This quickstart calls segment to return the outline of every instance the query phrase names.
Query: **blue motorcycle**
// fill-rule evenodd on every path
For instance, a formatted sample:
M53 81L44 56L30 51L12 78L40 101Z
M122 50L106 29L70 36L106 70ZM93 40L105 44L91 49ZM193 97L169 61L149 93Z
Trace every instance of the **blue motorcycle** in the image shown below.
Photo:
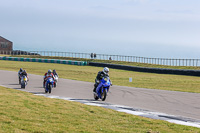
M49 92L50 94L53 87L54 82L53 78L48 78L46 82L45 89L45 93L48 93Z
M102 101L105 101L107 94L107 93L109 90L111 83L110 78L107 76L106 76L101 79L99 84L96 90L96 93L94 93L94 98L95 100L102 99Z

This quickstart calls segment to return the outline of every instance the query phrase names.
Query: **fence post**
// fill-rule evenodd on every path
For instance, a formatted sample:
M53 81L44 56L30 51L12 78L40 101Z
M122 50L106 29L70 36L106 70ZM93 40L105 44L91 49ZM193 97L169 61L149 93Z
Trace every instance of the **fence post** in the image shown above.
M187 65L187 58L186 60L186 67Z
M195 60L193 58L193 67L195 63L194 64Z

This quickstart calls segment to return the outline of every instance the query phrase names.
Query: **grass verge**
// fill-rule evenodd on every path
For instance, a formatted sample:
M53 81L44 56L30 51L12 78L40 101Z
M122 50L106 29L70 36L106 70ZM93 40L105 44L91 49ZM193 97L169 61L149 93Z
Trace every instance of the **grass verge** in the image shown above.
M58 99L52 99L33 95L33 94L12 89L1 87L0 88L0 132L18 132L23 133L32 132L39 133L46 132L51 133L58 132L62 133L67 132L117 132L121 133L124 132L133 132L156 133L160 132L165 133L175 133L179 132L184 133L200 133L199 129L197 128L179 125L174 124L159 120L155 120L141 117L135 116L129 114L123 113L108 109L86 105L80 103L67 101Z
M122 70L110 69L110 77L114 85L126 86L133 87L143 88L156 89L167 90L176 91L189 92L200 93L200 77L188 76L176 75L158 74L148 73L138 72L128 71ZM95 77L96 79L97 72L102 70L103 68L98 67L84 66L64 65L64 64L42 63L25 62L9 61L0 61L0 69L3 70L18 71L20 67L26 69L28 73L42 75L50 69L56 69L58 73L61 78L91 82L94 82ZM133 77L133 82L129 82L129 77Z

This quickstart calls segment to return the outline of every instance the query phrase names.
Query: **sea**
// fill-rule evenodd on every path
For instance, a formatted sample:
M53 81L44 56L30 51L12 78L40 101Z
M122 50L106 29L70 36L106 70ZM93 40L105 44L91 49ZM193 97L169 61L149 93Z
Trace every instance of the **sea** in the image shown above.
M189 46L173 45L145 44L64 44L48 45L48 47L45 45L23 45L19 44L14 46L14 50L35 51L50 51L63 52L84 53L92 53L110 55L115 55L134 56L152 58L159 58L180 59L200 59L200 46Z

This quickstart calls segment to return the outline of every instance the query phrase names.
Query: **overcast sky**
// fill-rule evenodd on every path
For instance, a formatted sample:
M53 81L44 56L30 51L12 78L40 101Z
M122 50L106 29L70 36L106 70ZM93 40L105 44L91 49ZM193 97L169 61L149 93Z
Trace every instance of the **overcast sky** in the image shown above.
M117 54L141 56L156 57L181 57L186 58L186 55L191 55L190 58L199 58L200 56L197 51L200 47L200 0L0 0L0 35L12 41L15 49L28 50L47 50L60 51L83 52L91 52L111 54Z

